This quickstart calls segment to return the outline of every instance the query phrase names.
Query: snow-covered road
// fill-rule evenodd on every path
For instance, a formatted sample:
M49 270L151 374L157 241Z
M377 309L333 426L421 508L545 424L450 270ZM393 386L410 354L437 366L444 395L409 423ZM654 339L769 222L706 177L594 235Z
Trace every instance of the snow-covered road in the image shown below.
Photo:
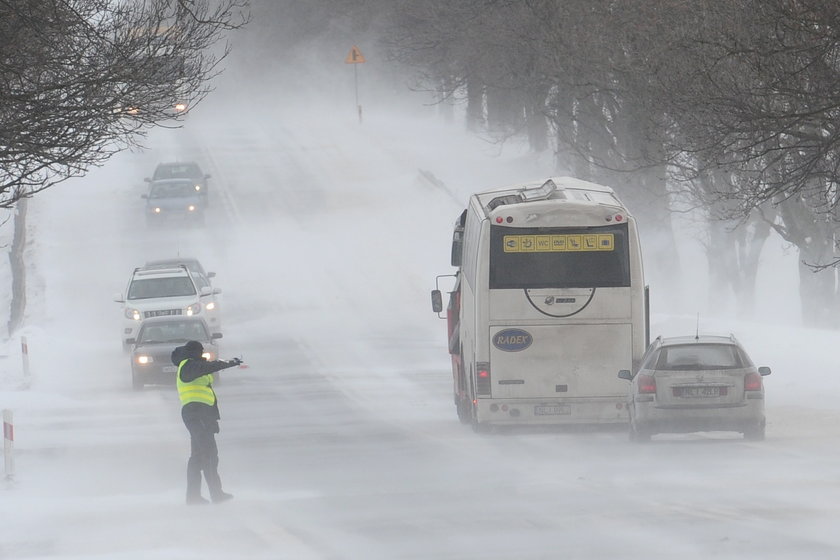
M13 339L3 366L0 407L15 410L16 472L14 480L0 487L0 559L506 559L838 558L840 549L840 409L834 333L767 321L747 323L712 315L703 318L704 332L736 332L756 361L775 370L767 380L768 441L757 443L720 433L657 437L649 446L632 445L622 430L519 430L479 436L458 422L452 402L444 323L431 312L428 294L436 274L447 273L451 225L470 191L550 175L551 161L473 139L425 114L411 118L369 114L363 127L349 115L308 107L273 116L229 113L213 120L200 113L182 130L154 132L146 154L123 154L89 176L42 193L30 203L29 298L26 329L33 375L31 389L18 391ZM222 478L236 500L219 506L196 508L183 505L185 463L189 446L173 387L131 391L128 362L119 346L120 308L111 298L124 287L133 266L178 254L200 257L223 291L223 357L243 356L249 367L227 376L218 388L223 419L219 438ZM146 230L142 213L143 180L157 161L177 157L197 160L213 174L207 228ZM696 315L663 308L654 296L654 334L686 334L695 328Z

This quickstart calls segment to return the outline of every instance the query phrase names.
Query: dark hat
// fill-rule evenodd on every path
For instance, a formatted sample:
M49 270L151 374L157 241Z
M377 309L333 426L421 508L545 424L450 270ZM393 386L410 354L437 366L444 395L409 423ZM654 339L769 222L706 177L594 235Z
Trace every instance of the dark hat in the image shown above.
M184 347L187 357L197 359L201 357L203 352L203 347L201 343L192 339L191 341L188 341Z

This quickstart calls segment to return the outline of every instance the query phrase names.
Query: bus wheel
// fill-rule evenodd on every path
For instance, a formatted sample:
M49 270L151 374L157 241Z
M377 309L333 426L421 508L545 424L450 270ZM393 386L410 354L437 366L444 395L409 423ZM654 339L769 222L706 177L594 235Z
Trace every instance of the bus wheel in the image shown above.
M472 419L471 408L471 404L469 400L465 398L461 397L456 397L456 407L457 415L459 419L462 424L466 424L470 423Z

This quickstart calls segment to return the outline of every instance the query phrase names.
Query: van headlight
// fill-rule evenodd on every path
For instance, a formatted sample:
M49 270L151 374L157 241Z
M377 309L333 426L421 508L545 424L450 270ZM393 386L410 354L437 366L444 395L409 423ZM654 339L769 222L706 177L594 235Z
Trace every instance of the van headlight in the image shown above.
M195 303L185 308L185 315L189 316L198 315L201 311L201 304L199 303Z
M142 354L136 356L136 362L141 365L147 365L153 363L153 359L152 356Z
M138 309L130 308L126 308L124 314L125 312L125 317L132 320L139 321L142 319L142 313Z

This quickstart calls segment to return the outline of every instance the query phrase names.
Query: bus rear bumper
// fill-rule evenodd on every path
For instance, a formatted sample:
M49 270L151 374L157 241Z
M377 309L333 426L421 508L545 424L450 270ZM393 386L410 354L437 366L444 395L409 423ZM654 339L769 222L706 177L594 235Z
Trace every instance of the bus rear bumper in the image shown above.
M514 400L500 399L478 399L476 403L476 418L479 423L497 425L540 425L583 424L613 424L628 423L629 417L625 395L613 397L570 399L518 399Z

